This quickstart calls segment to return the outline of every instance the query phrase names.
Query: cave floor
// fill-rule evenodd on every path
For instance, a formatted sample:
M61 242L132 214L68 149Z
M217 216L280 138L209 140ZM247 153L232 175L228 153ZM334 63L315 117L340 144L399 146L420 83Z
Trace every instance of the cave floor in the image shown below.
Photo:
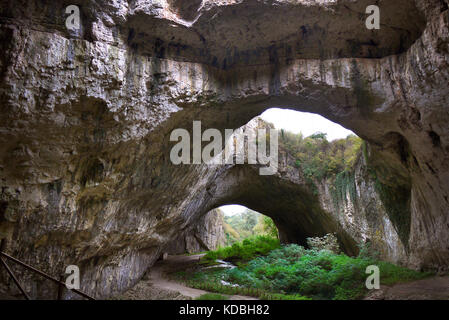
M377 290L370 294L365 298L368 300L449 300L449 276L438 276L434 277L390 286L381 286L380 290Z

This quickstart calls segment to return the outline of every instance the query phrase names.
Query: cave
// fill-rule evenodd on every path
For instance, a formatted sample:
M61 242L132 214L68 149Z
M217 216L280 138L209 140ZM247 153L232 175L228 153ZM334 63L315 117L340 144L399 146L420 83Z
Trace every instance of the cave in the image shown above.
M347 254L357 254L357 243L368 239L383 249L384 259L415 269L447 272L449 267L449 148L448 113L444 106L449 105L449 45L447 1L406 0L383 2L381 30L365 30L363 12L369 1L323 1L309 3L277 0L278 5L257 1L176 1L79 1L82 27L78 33L65 28L65 3L30 0L18 5L16 1L5 1L0 8L0 75L2 79L0 87L0 238L6 240L5 252L48 273L58 275L69 265L77 265L82 271L82 290L100 299L113 296L135 285L171 242L197 224L209 211L227 204L240 204L273 217L283 241L304 244L307 237L335 233ZM260 176L257 165L174 165L170 160L170 133L179 127L191 132L193 121L200 120L205 128L239 129L269 108L283 108L320 115L347 128L365 141L363 155L356 166L354 187L360 200L358 205L347 204L338 215L324 184L314 191L290 164L288 154L280 155L280 170L273 176ZM14 270L31 296L38 298L53 297L55 288L19 268ZM5 271L0 271L0 292L19 293Z

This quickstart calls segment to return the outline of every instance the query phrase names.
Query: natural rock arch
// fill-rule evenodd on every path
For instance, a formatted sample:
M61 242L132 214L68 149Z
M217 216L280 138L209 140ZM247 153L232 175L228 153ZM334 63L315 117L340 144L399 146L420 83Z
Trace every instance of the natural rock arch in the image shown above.
M162 1L162 6L143 1L97 6L87 2L83 9L83 28L77 33L68 32L57 12L62 4L41 5L36 0L33 6L19 6L12 0L1 12L1 113L1 210L0 214L1 236L10 239L8 252L53 274L59 274L66 264L78 264L83 271L83 289L98 296L113 295L132 285L157 258L164 244L195 221L202 210L211 209L219 203L211 189L229 168L216 169L206 166L173 166L169 160L169 132L178 127L190 128L193 120L201 120L206 128L237 128L270 107L281 107L317 113L352 130L369 143L368 157L380 183L388 190L400 190L409 206L409 232L403 236L408 252L390 254L409 266L448 269L449 154L446 106L449 102L448 19L447 1L398 1L387 3L386 18L399 23L394 31L371 42L372 34L357 28L365 1L339 1L335 8L332 3L277 1L282 6L275 8L258 1L228 2L222 6L205 0L196 21L182 20L168 8L168 2ZM314 30L313 25L321 9L331 22L344 21L336 31L346 25L352 30L339 37L324 27ZM302 23L295 20L283 28L278 28L280 16L289 11L302 15L313 14ZM52 288L34 285L29 275L21 274L27 281L27 287L34 295L51 296ZM227 201L240 201L258 208L249 195L233 194ZM231 20L236 24L223 42L220 33ZM247 24L248 12L244 8L254 9L256 14ZM402 211L394 210L392 216L403 222ZM228 43L235 43L234 50L225 50ZM244 26L247 37L240 37L239 32ZM257 21L264 24L262 30L256 28ZM318 42L323 37L331 42ZM300 45L294 46L296 35Z
M272 218L279 230L281 243L297 243L306 246L306 238L314 236L320 236L330 233L336 233L344 251L349 254L357 254L356 242L342 227L333 215L323 209L317 194L314 194L311 188L297 170L283 168L281 174L273 176L260 176L257 167L248 165L236 165L214 180L208 191L212 196L209 202L200 208L207 213L209 207L217 208L223 205L232 204L239 204L254 210Z

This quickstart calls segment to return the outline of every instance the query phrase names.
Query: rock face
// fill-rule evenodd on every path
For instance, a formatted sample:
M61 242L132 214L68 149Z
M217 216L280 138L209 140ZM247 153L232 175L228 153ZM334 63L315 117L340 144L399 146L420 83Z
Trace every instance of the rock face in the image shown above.
M319 192L321 205L326 211L331 212L340 225L357 243L361 244L369 242L373 248L379 253L381 258L399 264L407 265L408 261L407 242L403 242L400 235L403 228L401 224L396 224L391 216L394 212L392 213L388 202L384 200L380 194L377 179L370 173L370 169L364 154L357 161L353 174L349 174L349 186L342 190L336 191L344 194L340 201L335 199L335 191L331 190L335 187L335 183L324 182L318 183Z
M169 244L163 251L172 254L195 253L219 249L219 247L223 247L225 243L225 236L223 224L224 219L223 212L219 209L215 209L200 217L199 221L198 221L193 224L193 226L177 239Z
M9 240L6 252L53 275L58 275L73 263L81 268L81 288L98 298L114 295L133 285L160 255L164 247L194 225L209 211L223 204L239 203L273 217L280 228L285 240L303 242L304 237L336 230L348 253L354 250L356 241L365 237L389 244L386 256L415 268L448 269L449 259L449 113L449 13L447 0L408 0L381 2L381 30L368 30L364 27L365 9L372 2L366 0L312 1L271 0L188 1L164 0L46 2L42 0L2 1L0 8L0 112L0 236ZM170 161L170 134L174 128L192 129L192 120L201 120L203 128L238 128L270 107L281 107L320 114L354 131L368 143L367 154L372 180L356 179L361 205L343 209L344 215L337 217L324 188L319 197L310 192L296 172L261 177L252 166L173 165ZM17 268L17 274L33 297L55 297L57 288ZM72 4L79 5L82 23L78 30L70 31L65 26L65 7ZM3 272L0 279L1 290L14 293L15 287ZM379 198L386 210L377 210ZM364 177L362 164L357 177Z

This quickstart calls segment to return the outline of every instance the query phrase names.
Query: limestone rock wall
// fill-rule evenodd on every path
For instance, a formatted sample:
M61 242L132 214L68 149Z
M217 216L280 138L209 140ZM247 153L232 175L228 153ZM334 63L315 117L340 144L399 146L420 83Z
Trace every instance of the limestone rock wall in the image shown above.
M336 230L350 252L355 240L339 225L346 223L326 210L295 174L287 179L282 173L262 180L253 168L231 166L215 167L206 165L174 166L169 160L170 132L175 128L191 128L192 120L201 120L204 128L238 128L271 106L318 113L352 130L369 143L370 164L382 189L399 195L399 208L391 198L392 219L407 250L405 258L399 246L387 254L416 268L447 268L449 259L449 135L447 106L449 102L449 20L448 1L407 0L382 2L383 29L378 32L363 29L363 12L370 1L194 1L189 6L180 1L64 1L1 1L0 10L0 195L0 236L8 240L7 252L53 275L59 275L69 263L79 265L82 275L82 289L97 297L114 295L133 285L160 255L164 246L193 225L203 215L222 204L241 203L259 211L270 213L277 221L287 239L300 242L305 236ZM56 289L18 268L17 273L33 297L53 297ZM82 12L80 29L72 32L65 28L65 6L77 4ZM15 291L11 281L1 272L0 290ZM397 242L384 225L380 236L387 241ZM256 182L240 188L246 180ZM275 212L292 212L288 217Z
M197 253L205 251L215 250L225 245L225 236L223 222L224 217L222 211L218 209L215 209L210 211L199 219L187 232L174 241L169 243L169 245L163 250L170 254Z
M370 173L365 157L361 156L356 164L354 171L354 181L349 181L354 184L354 189L350 191L350 188L345 189L343 200L339 202L335 200L335 187L333 182L329 181L318 183L321 204L327 211L331 212L338 221L343 229L347 231L358 244L370 243L373 249L379 253L381 258L402 265L407 265L408 261L407 248L401 240L399 236L398 229L389 216L388 208L386 208L376 188L375 181Z

